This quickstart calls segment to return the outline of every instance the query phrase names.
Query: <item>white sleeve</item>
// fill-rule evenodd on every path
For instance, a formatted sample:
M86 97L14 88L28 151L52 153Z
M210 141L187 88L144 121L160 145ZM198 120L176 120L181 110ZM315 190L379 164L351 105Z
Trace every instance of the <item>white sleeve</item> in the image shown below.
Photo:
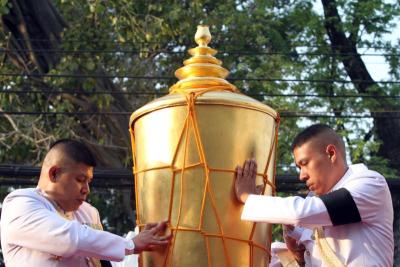
M111 262L112 267L137 267L138 265L138 259L139 255L137 254L130 254L132 255L125 256L124 260L121 262ZM131 231L129 231L125 238L129 240L130 239L132 239L139 233L139 229L136 225L135 232Z
M123 259L125 255L125 245L127 241L123 238L107 232L92 229L75 221L69 221L61 217L57 214L47 209L41 201L30 196L24 196L18 195L7 198L3 204L2 223L2 234L6 235L7 243L32 249L58 256L67 257L74 255L93 257L100 259L119 261Z
M247 200L244 207L241 218L243 220L281 224L290 224L297 225L309 228L332 225L329 215L325 206L321 199L317 197L309 197L305 198L299 197L288 197L284 198L280 197L263 196L255 195L250 195Z
M380 176L370 177L355 179L351 181L344 186L350 193L356 205L360 215L363 222L375 222L377 221L377 217L382 217L378 219L378 220L382 222L384 215L386 209L392 208L392 202L390 192L386 180Z

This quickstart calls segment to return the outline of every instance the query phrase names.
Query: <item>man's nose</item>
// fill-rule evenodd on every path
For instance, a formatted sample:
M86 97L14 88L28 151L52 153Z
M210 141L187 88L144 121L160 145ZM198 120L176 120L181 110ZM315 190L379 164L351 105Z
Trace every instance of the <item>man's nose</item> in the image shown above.
M299 179L301 181L306 181L308 178L307 172L303 169L300 170Z
M89 183L84 183L84 187L83 185L81 192L83 193L81 194L86 194L86 195L90 193L90 188Z

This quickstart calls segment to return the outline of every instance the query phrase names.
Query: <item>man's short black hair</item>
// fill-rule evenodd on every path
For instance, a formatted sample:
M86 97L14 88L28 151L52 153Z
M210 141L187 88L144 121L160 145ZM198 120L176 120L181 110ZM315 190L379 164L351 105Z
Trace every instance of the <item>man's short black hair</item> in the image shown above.
M302 131L295 137L291 146L291 149L293 152L295 148L301 146L307 142L311 139L317 136L322 133L327 132L335 132L330 126L323 124L315 124L313 125L308 127Z
M76 140L68 139L60 139L55 142L50 146L50 150L54 148L59 149L61 149L66 156L77 163L83 163L89 166L94 167L97 165L96 160L93 154L86 144L82 142Z

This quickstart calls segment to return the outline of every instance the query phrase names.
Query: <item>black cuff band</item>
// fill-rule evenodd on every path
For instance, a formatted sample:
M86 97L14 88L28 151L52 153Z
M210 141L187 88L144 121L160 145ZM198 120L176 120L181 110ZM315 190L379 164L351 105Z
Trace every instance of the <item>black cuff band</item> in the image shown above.
M111 263L109 262L111 261L101 260L100 259L101 267L112 267Z
M340 188L340 189L324 195L320 196L321 199L325 205L333 225L341 225L359 222L361 221L361 217L359 211L353 198L348 190L344 188Z

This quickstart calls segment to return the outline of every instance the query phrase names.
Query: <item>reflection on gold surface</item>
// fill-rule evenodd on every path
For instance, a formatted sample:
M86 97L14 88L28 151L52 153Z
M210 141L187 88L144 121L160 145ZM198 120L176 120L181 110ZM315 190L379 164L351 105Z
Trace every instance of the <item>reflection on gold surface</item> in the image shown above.
M154 101L134 112L131 117L130 126L134 163L137 223L139 225L168 218L173 237L170 247L142 254L140 266L266 266L269 260L269 251L271 240L271 226L267 224L253 223L239 220L243 206L234 197L234 170L237 164L242 164L246 158L255 157L258 163L258 171L257 184L265 184L264 194L269 195L274 194L275 159L279 116L273 109L239 92L236 87L225 80L229 72L221 66L222 62L215 58L216 50L208 47L211 37L208 28L201 26L195 38L199 46L188 51L193 56L184 62L184 66L175 72L180 81L170 88L170 94Z

